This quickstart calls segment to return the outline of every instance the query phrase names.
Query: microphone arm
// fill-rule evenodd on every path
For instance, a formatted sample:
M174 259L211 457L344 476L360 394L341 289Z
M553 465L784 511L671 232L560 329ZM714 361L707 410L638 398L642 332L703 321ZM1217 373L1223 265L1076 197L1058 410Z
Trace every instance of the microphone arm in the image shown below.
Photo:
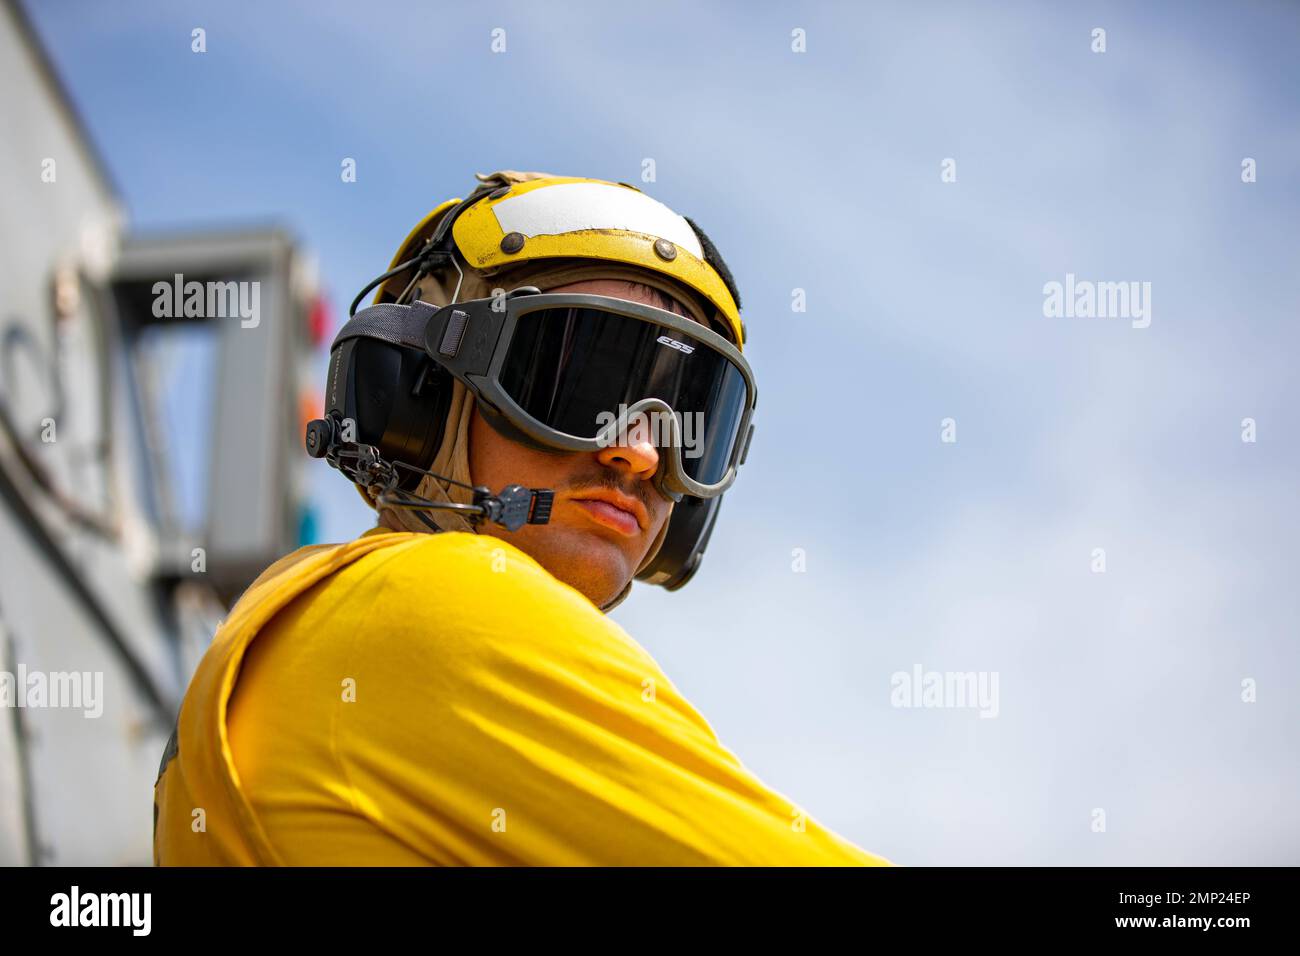
M328 463L368 490L380 506L418 511L447 510L461 513L474 525L488 519L514 533L525 524L545 524L549 522L554 494L552 489L531 489L519 484L509 484L495 496L487 486L473 486L399 461L387 462L374 446L334 440L333 431L325 421L314 421L308 426L307 451L314 457L326 459ZM401 490L397 472L399 468L470 489L473 493L473 503L435 502ZM431 521L420 514L421 521L437 530Z
M474 499L472 504L449 502L435 502L394 489L383 491L376 496L376 502L382 506L418 511L449 510L464 514L469 521L476 524L486 519L503 526L513 533L525 524L548 524L554 491L547 489L530 489L520 484L510 484L494 496L487 486L473 486Z

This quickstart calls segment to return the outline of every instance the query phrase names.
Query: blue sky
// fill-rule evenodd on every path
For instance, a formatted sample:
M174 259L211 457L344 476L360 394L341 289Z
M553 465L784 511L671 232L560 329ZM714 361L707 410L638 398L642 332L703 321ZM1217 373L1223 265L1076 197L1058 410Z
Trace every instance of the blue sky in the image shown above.
M472 173L510 167L638 182L646 156L658 167L646 191L702 224L741 284L761 398L755 442L696 580L675 594L639 587L614 616L651 652L748 767L862 846L904 863L1300 863L1300 654L1297 650L1297 309L1300 281L1300 9L1286 3L1074 4L410 4L99 3L53 1L26 5L107 161L136 229L281 222L314 252L338 313L427 209L473 186ZM997 672L1000 713L891 707L890 676L919 664L928 670ZM1043 284L1079 279L1151 282L1151 323L1043 316ZM326 538L349 538L369 523L355 491L322 466L312 484ZM357 158L358 182L340 182L341 158ZM207 29L207 54L189 51L193 27ZM507 52L489 52L494 27L506 29ZM1256 159L1258 181L1241 182L1242 158ZM807 53L791 52L793 28L807 30ZM1258 441L1240 441L1244 417L1257 420ZM957 442L940 442L942 419L956 420ZM1093 28L1106 29L1106 53L1090 51ZM1244 678L1257 680L1257 702L1240 701ZM943 159L956 159L957 182L940 181ZM807 312L791 311L792 289L806 289ZM1106 549L1106 573L1092 573L1092 549ZM1106 832L1091 831L1093 809L1106 810Z

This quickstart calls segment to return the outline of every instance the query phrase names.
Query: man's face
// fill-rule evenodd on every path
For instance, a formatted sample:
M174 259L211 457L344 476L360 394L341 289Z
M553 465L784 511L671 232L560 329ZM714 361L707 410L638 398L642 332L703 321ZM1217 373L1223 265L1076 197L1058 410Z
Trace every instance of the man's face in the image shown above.
M469 466L473 482L498 491L511 482L555 491L550 521L544 525L526 525L514 533L486 522L479 531L501 537L523 550L556 577L583 593L599 607L615 597L630 581L669 516L672 503L650 483L661 461L644 419L630 421L626 445L608 447L592 452L551 452L534 449L498 434L474 408L469 428ZM653 289L614 279L590 279L547 290L605 295L665 308L666 304ZM671 310L687 316L685 308L674 302Z

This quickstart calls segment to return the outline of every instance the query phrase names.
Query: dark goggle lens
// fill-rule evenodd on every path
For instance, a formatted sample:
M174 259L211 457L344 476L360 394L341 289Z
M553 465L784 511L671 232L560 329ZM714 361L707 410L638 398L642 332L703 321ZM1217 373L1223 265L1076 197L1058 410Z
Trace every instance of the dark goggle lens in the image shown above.
M701 484L717 484L725 476L748 400L746 380L738 367L712 348L670 328L627 316L591 308L552 308L521 314L498 377L503 390L528 414L552 429L581 438L592 438L618 409L652 397L664 400L675 412L681 427L683 472Z

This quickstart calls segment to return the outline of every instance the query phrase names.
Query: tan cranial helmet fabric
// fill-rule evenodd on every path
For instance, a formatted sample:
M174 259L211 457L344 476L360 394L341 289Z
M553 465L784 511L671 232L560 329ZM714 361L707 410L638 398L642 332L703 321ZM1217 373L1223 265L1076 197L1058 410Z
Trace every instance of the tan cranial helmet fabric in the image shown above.
M454 269L420 278L418 299L441 306L450 303L459 278L460 285L457 301L491 297L495 290L534 286L544 291L588 279L613 279L634 282L661 290L686 306L694 319L707 326L710 319L695 294L662 275L617 263L604 263L587 259L554 259L526 263L489 272L476 270L461 262L463 280L458 277ZM453 393L442 443L429 471L468 484L474 484L469 469L469 425L475 402L474 396L460 380L453 380ZM415 490L416 495L438 502L471 503L471 490L426 476ZM429 528L410 510L384 508L379 510L379 524L394 530L429 532ZM506 170L487 175L477 174L483 184L477 191L538 178L549 178L552 174ZM475 527L458 512L441 509L423 512L440 530L475 532ZM669 523L666 519L636 573L640 573L656 557L665 537ZM624 601L633 586L630 580L620 594L600 610L608 611ZM377 505L367 490L358 486L363 497L373 508Z

